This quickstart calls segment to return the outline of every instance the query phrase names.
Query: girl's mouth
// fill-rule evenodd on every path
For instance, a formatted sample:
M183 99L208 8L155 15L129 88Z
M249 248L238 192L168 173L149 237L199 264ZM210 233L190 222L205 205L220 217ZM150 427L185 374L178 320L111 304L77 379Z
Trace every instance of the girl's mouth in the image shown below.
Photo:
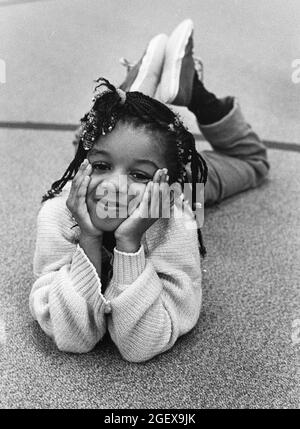
M111 213L111 217L116 217L116 215L120 214L121 213L123 217L127 217L127 206L114 202L104 200L100 200L96 201L96 212L98 216L102 218L104 216L109 218Z
M115 208L119 209L123 208L127 208L127 205L121 204L118 202L109 201L100 199L101 200L96 200L96 203L99 204L100 204L106 208Z

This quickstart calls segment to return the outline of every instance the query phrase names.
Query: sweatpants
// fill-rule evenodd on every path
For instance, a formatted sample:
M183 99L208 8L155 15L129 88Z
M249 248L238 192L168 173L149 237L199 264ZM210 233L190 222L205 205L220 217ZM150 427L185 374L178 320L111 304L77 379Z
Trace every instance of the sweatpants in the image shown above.
M238 193L259 186L267 176L270 166L267 159L267 152L264 144L246 121L242 113L237 99L230 97L233 106L229 113L217 122L207 125L201 125L198 120L199 127L204 137L211 145L214 150L206 150L199 152L207 163L208 169L208 178L204 190L204 200L205 206L210 206Z

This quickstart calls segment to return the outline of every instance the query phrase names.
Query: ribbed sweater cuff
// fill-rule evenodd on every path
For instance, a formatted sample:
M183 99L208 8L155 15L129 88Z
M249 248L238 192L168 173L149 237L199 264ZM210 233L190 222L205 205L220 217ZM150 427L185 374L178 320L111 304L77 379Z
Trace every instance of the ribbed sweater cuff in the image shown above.
M112 281L119 284L128 285L132 284L140 275L144 270L146 263L145 253L143 244L141 245L139 250L135 253L128 253L119 251L114 247L113 273Z
M102 297L101 286L101 282L99 278L98 274L94 266L89 259L82 248L78 244L75 252L73 256L72 261L70 273L71 278L75 288L79 294L89 301L94 301L98 299L101 294ZM105 302L105 298L103 297L103 298Z

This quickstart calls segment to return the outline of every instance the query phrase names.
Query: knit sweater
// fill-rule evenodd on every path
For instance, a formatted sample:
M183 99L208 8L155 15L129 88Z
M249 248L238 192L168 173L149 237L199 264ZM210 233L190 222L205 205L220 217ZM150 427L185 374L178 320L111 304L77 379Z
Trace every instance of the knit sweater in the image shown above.
M53 339L59 349L66 352L84 353L93 349L108 329L110 335L124 359L135 362L145 361L171 348L179 337L192 329L198 321L201 305L201 272L196 223L190 212L180 216L178 203L174 205L171 217L158 219L143 235L141 246L136 253L125 253L114 248L111 260L113 269L112 276L104 292L97 271L79 244L80 227L76 225L66 204L71 182L69 182L61 194L43 203L38 214L37 223L37 235L33 266L35 280L29 298L30 311L45 333Z

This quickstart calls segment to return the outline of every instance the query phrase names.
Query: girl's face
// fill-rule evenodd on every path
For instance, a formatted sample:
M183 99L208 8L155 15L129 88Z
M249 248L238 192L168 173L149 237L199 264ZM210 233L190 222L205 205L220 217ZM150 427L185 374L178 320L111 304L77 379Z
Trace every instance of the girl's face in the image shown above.
M88 159L92 167L91 179L87 191L87 206L93 224L102 231L114 231L128 216L128 204L138 195L142 195L148 182L151 181L157 169L166 168L166 163L163 148L159 140L141 128L133 128L128 124L118 123L112 132L100 138L88 153ZM109 206L119 204L119 208L112 208L111 215L105 218L98 215L105 210L105 201L103 204L103 198L108 190L111 192L105 197L109 202ZM122 211L125 211L126 215L122 215Z

